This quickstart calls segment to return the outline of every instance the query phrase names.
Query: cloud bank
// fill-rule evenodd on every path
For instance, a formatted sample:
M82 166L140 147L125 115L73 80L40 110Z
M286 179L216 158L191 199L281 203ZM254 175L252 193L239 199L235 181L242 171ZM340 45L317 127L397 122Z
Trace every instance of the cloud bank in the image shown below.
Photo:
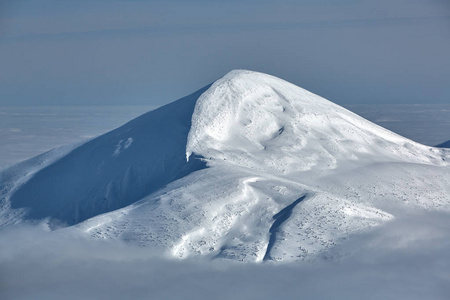
M421 212L397 219L384 226L354 237L312 262L289 264L276 264L272 263L254 264L232 263L228 261L174 260L156 256L144 248L135 248L104 241L92 241L80 236L67 235L64 229L50 232L41 227L21 226L0 231L0 294L2 299L197 299L351 299L447 299L450 294L450 213Z

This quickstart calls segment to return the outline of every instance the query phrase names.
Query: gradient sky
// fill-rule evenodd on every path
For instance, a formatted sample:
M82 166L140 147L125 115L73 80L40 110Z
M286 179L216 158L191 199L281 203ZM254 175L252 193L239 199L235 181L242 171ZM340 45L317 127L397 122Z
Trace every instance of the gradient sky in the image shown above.
M393 103L450 103L450 0L365 0L213 1L76 0L1 0L0 5L0 105L39 105L132 104L161 105L182 97L221 77L230 70L240 68L264 72L280 77L340 104Z

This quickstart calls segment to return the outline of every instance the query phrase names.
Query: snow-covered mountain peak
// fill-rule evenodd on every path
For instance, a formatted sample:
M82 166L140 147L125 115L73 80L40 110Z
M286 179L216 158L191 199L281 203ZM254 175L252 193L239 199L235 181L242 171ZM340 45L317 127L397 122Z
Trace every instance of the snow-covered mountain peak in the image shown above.
M341 162L366 158L388 160L401 158L407 160L429 163L439 163L443 160L435 150L427 148L376 125L333 103L308 91L283 80L266 74L243 70L234 70L215 82L197 101L187 142L187 156L194 152L215 163L223 161L254 169L284 174L313 168L324 169L334 168Z
M231 72L211 85L179 100L143 115L116 129L69 151L51 152L0 172L0 227L35 220L68 227L62 230L80 232L93 238L112 239L148 247L153 251L181 258L198 255L216 258L246 261L287 261L310 258L325 253L354 234L385 223L394 218L401 212L419 208L449 210L450 172L446 161L450 160L450 151L418 144L380 127L327 100L283 80L256 72L239 70Z

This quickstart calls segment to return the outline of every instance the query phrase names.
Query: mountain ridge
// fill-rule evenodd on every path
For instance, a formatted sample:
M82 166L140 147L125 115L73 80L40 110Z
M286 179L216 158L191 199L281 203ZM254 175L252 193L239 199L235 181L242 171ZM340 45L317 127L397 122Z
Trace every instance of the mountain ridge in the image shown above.
M446 148L450 148L450 140L447 141L442 143L435 146L433 147Z
M155 190L201 166L194 163L187 164L184 158L183 141L187 136L191 118L186 117L193 108L197 98L208 86L188 96L143 115L110 132L88 141L39 171L13 194L11 198L12 208L32 207L28 216L34 219L49 217L57 219L61 222L72 225L93 216L129 205ZM164 149L158 148L158 143L166 144ZM172 123L164 124L165 119L169 119ZM164 162L170 160L170 165ZM133 183L140 180L138 185Z

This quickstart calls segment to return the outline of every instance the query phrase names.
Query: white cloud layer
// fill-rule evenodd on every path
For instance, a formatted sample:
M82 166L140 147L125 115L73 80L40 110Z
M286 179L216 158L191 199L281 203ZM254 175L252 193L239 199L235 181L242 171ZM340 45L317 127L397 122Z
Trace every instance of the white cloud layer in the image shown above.
M144 248L136 248L99 241L94 242L82 237L68 236L64 230L49 232L41 228L23 226L1 230L0 235L0 294L3 299L226 299L447 299L450 294L450 213L421 212L392 221L385 226L352 238L314 262L289 264L276 264L272 263L254 264L232 263L227 261L183 260L168 260L154 255Z

